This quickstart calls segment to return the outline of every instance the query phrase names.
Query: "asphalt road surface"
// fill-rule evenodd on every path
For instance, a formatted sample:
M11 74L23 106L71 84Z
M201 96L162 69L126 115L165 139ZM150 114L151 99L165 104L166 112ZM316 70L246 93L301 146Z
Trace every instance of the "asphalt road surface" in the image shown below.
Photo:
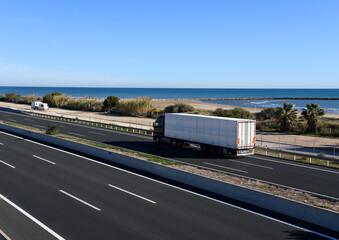
M11 112L4 108L0 110L0 120L8 121L26 125L45 130L50 123L57 124L60 126L60 132L66 134L76 137L88 139L108 144L143 152L200 166L238 175L245 176L311 192L330 197L339 199L339 191L336 189L339 184L339 169L336 169L301 163L260 155L233 158L225 157L219 157L190 149L176 148L166 145L158 144L153 141L152 137L135 134L96 127L82 125L53 120L34 117L21 113Z
M71 153L0 132L0 227L11 239L149 239L324 239L324 236L298 228L199 194L194 193L144 176L136 173Z

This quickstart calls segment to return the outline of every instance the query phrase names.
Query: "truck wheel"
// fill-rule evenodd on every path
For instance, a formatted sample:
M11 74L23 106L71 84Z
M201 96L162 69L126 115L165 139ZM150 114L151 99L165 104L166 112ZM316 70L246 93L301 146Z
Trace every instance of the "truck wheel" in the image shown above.
M222 156L223 154L223 148L219 147L216 149L216 153L218 156Z
M171 144L173 148L174 147L177 147L177 141L176 140L172 140Z

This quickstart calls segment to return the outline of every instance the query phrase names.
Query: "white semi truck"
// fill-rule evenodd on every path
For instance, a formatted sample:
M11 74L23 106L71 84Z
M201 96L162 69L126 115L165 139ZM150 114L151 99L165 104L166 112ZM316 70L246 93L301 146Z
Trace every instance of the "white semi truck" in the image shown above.
M198 147L201 151L215 153L219 155L230 155L237 156L254 154L255 140L255 134L256 124L255 120L232 118L178 113L167 113L163 116L159 116L154 123L154 132L153 139L157 142L161 142L170 143L173 147L187 145Z

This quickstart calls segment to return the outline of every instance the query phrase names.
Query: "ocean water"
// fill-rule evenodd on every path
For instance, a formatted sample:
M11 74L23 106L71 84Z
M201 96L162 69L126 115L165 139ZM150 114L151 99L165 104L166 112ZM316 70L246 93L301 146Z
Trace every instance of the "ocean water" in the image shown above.
M179 88L92 88L44 87L16 87L0 86L0 94L4 94L13 92L24 96L34 94L41 97L48 93L57 92L63 93L73 97L82 97L105 98L110 95L117 96L121 98L126 98L148 96L154 99L186 99L209 98L276 98L274 97L285 98L339 98L339 89L227 89ZM223 100L221 101L213 101L213 103L225 104L233 106L265 108L270 107L282 106L284 100ZM326 112L339 113L339 100L285 100L288 102L292 102L300 109L305 107L307 103L313 102L317 102L324 108Z

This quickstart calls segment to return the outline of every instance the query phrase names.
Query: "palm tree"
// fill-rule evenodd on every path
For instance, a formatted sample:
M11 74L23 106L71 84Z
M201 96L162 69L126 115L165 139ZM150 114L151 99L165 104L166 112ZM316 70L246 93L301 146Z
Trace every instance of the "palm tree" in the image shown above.
M325 113L324 109L319 106L319 104L313 103L306 105L307 109L303 109L302 113L303 117L307 120L307 131L310 133L315 133L316 135L317 128L316 130L316 125L319 117L324 115Z
M280 130L283 131L289 131L292 126L297 122L297 109L294 109L294 104L285 102L283 106L284 107L277 107L276 114L275 112L275 117L277 120L278 124L280 124Z

